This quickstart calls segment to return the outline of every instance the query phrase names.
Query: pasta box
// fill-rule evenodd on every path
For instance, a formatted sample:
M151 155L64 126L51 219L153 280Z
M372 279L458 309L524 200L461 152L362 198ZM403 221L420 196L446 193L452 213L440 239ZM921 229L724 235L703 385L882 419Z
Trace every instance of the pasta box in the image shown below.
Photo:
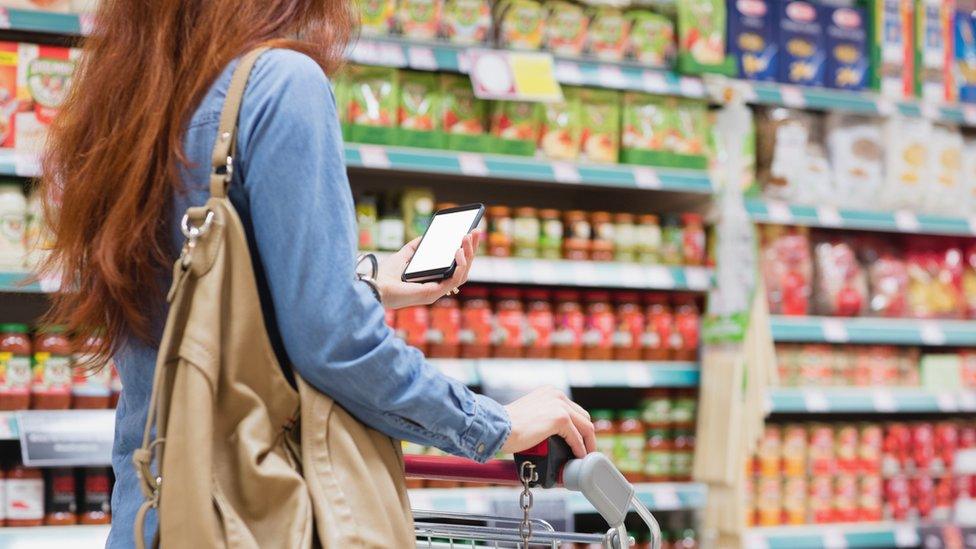
M777 2L778 40L780 56L779 61L779 80L784 83L815 86L824 85L824 76L827 56L823 28L816 4L802 0Z
M955 41L953 72L953 79L959 102L976 103L976 21L971 10L973 6L960 2L956 10L953 24Z
M825 47L827 55L825 74L825 85L838 89L859 90L867 86L869 74L869 59L867 49L867 37L866 14L862 8L839 5L822 4L819 8L822 24L825 30Z
M737 59L739 76L746 79L775 81L778 73L777 56L779 46L776 39L777 15L774 1L764 0L728 0L729 22L729 43L730 53Z
M872 87L885 96L897 98L914 96L914 71L913 26L914 12L912 0L871 0L870 17L871 38L870 43L872 74Z
M954 11L953 0L915 0L915 93L924 100L937 103L954 101L955 94L951 82L951 69L953 57L952 24L952 15Z

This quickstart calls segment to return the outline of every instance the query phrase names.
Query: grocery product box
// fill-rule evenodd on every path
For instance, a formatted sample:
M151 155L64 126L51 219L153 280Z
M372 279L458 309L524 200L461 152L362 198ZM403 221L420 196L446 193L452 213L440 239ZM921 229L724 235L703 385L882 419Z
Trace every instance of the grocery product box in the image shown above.
M817 5L803 0L777 2L777 28L780 56L779 63L778 78L782 83L817 86L823 85L827 56L824 33Z
M491 103L491 150L498 153L525 156L531 156L535 154L540 132L542 105L538 103L513 101L496 101Z
M914 61L915 71L915 91L918 96L927 101L938 102L955 101L955 95L952 83L952 62L954 58L952 17L955 11L953 0L915 0L915 57Z
M976 103L976 19L973 14L973 10L976 6L976 2L960 0L954 13L953 22L954 48L954 61L952 65L952 87L959 101L971 103Z
M825 4L819 7L822 25L825 30L825 48L827 57L824 81L826 86L840 89L861 90L867 86L869 75L869 60L867 44L867 24L865 11L861 8L842 5Z
M398 72L391 68L357 66L349 68L347 81L348 88L343 94L345 102L339 117L346 120L348 137L352 142L383 144L395 144L397 137L397 126L400 96Z
M442 74L440 91L443 99L442 129L447 135L447 147L453 150L476 152L487 152L490 148L490 140L487 132L488 108L489 102L476 98L470 80L465 76Z
M777 79L778 69L777 61L779 46L777 39L777 10L773 0L728 0L729 22L729 53L737 59L738 75L747 79L772 81Z
M447 0L444 4L441 28L443 37L452 43L469 45L485 43L490 37L492 26L491 8L488 0Z
M446 137L440 124L443 107L443 97L440 91L440 83L436 73L425 73L409 71L398 72L400 94L397 121L396 143L400 145L433 148L443 148L446 144Z
M72 0L0 0L0 7L53 12L68 12L72 10Z
M655 96L629 91L623 95L622 126L620 160L625 163L667 167L702 169L708 167L705 149L708 140L707 123L707 108L703 102L676 98Z
M912 0L870 0L870 46L872 71L871 78L871 86L885 96L896 98L910 97L914 95L914 71L913 22L914 8Z
M726 50L727 38L727 18L726 0L683 0L675 3L677 14L678 44L678 67L681 72L688 74L715 73L733 75L736 70L734 57L729 55Z

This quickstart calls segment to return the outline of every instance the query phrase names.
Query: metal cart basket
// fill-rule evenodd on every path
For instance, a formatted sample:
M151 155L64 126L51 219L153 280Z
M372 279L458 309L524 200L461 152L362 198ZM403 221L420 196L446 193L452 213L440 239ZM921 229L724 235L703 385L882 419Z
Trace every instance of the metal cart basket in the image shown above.
M636 497L634 488L604 455L595 452L582 459L571 459L571 453L563 440L555 437L532 449L516 455L514 460L493 460L482 465L462 458L426 456L405 456L407 477L430 479L497 483L523 487L518 501L523 513L523 518L498 517L456 513L414 510L415 529L418 548L492 547L526 549L533 547L548 547L560 549L574 543L599 545L609 549L622 549L630 546L631 540L624 527L624 520L632 507L651 531L651 549L660 549L661 537L659 525L651 513ZM583 534L557 531L545 521L531 518L533 499L531 488L549 488L560 485L569 490L581 493L610 526L606 534Z

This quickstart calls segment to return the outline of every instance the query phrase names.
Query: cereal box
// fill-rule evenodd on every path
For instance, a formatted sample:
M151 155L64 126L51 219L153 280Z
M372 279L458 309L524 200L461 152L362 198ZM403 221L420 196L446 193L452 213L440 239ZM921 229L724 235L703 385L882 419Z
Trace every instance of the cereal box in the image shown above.
M776 3L771 0L728 0L729 16L729 44L730 52L738 61L738 76L749 79L773 81L777 79L779 45L776 38L777 30L777 17Z
M61 47L21 43L18 48L17 71L17 85L18 111L14 118L15 146L18 152L31 156L39 155L43 150L48 128L50 124L67 95L80 50Z
M861 90L867 86L869 79L869 60L867 44L867 30L866 13L862 8L822 4L819 9L823 26L825 30L825 46L827 57L824 83L829 87L850 90Z
M469 45L485 43L490 37L492 26L491 8L487 0L447 0L444 5L441 28L442 34L450 43Z
M870 42L872 75L872 87L884 95L895 98L910 97L914 95L914 65L913 0L871 0L871 38Z
M915 0L915 32L914 36L915 52L915 93L924 100L936 103L954 101L954 87L952 83L952 61L954 57L952 34L952 19L954 12L954 2L945 0Z
M443 0L399 0L397 15L397 21L402 35L409 38L421 40L431 40L437 37L438 30L441 23Z
M823 27L815 4L802 0L778 2L778 39L780 55L779 64L779 80L784 83L806 85L823 85L827 53L825 47Z
M364 36L381 36L389 34L392 30L396 19L396 0L358 0L357 4L359 8L360 18L360 33Z
M581 5L564 0L551 0L545 3L545 18L548 23L545 29L545 48L555 55L572 57L581 55L585 46L589 21L589 17Z

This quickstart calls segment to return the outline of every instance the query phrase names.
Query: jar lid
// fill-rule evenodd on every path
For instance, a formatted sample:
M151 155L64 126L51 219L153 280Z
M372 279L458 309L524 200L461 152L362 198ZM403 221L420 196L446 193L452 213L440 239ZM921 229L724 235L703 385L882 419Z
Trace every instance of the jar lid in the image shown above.
M50 325L48 326L43 326L38 328L38 333L43 334L61 334L66 332L66 327L62 325Z
M560 214L559 210L548 208L539 210L539 214L541 218L558 218Z
M515 210L516 217L531 217L533 218L537 216L537 210L532 207L520 207Z
M25 334L29 332L29 327L27 324L17 323L4 323L0 325L0 333L20 333Z
M622 420L640 420L641 416L641 412L637 410L624 410L619 413L619 418Z
M524 296L526 300L535 301L549 301L551 296L550 291L545 289L531 289L525 291Z
M504 287L500 288L495 288L492 292L493 297L497 299L510 300L518 300L521 296L521 291L517 288Z
M616 223L632 223L634 220L634 215L629 213L618 213L614 215L614 219Z
M639 216L638 221L643 224L658 224L659 220L658 216L653 214L643 214Z
M613 421L614 414L612 410L604 409L599 409L590 411L591 420L606 420Z
M702 224L702 216L697 213L689 212L681 215L682 222L686 225L691 225L695 224L699 225Z
M559 290L555 292L555 298L557 302L578 302L580 299L580 293L575 290Z
M602 303L609 302L610 297L609 292L600 290L595 290L593 291L587 291L585 294L585 298L586 302L591 303Z
M603 219L608 220L611 218L611 214L606 211L597 211L590 214L593 220Z
M487 212L491 215L497 216L502 215L508 215L511 211L509 207L500 205L494 205L496 206L491 206L487 208Z
M483 286L472 286L470 287L464 287L461 292L460 296L465 299L486 299L489 294L488 288Z
M568 219L573 218L580 218L584 219L588 216L586 212L581 210L570 210L563 213L564 217Z
M636 304L640 301L638 292L625 291L623 292L617 292L614 296L614 302L620 304Z

